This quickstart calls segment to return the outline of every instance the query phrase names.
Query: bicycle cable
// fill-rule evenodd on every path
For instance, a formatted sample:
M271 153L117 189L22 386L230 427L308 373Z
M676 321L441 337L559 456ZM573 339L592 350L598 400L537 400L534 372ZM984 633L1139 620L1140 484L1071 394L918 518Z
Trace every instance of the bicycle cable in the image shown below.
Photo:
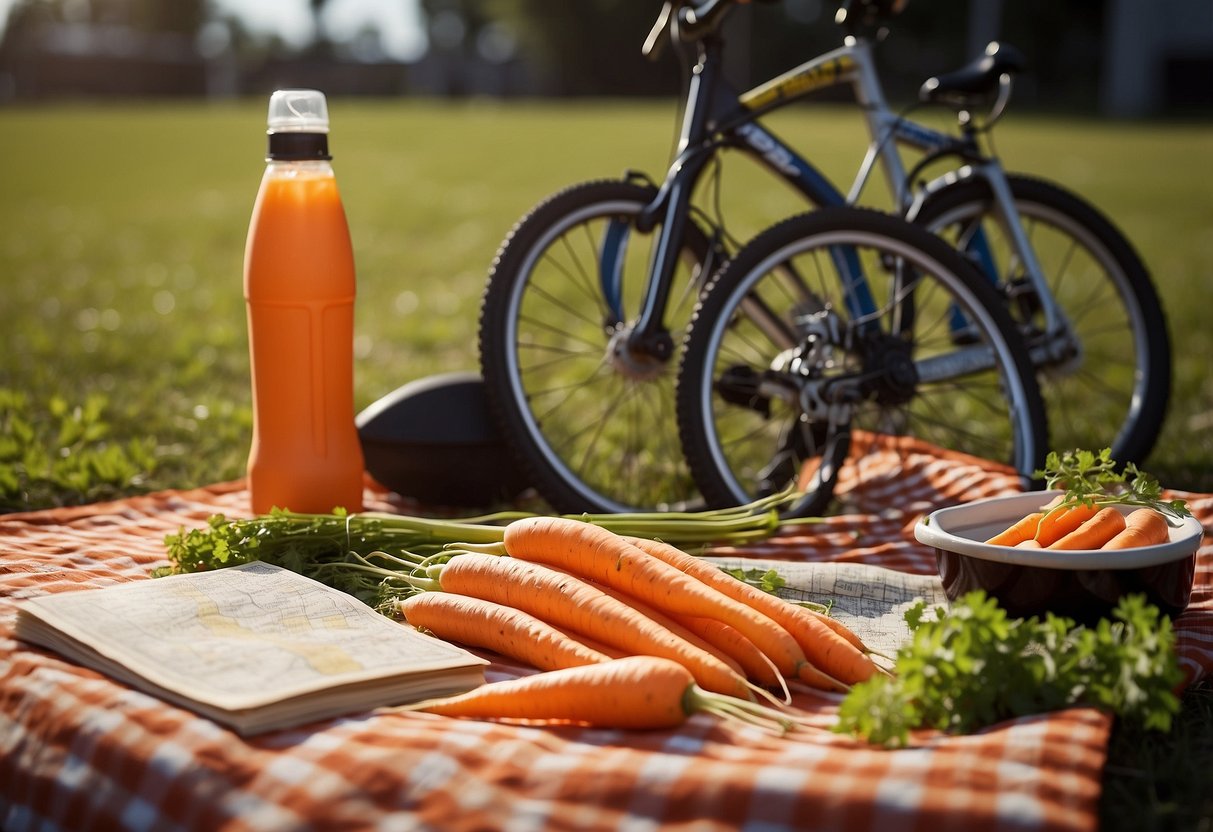
M708 175L711 182L713 210L715 215L714 221L708 221L714 231L714 235L735 250L740 248L741 242L727 228L724 217L722 195L723 164L721 160L721 153L713 154L712 163L712 172Z

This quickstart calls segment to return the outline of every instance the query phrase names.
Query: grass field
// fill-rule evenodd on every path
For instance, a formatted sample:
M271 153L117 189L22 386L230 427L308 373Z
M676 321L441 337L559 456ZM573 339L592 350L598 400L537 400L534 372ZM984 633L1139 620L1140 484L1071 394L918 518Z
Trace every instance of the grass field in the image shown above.
M81 106L0 108L0 493L8 510L92 499L128 490L196 485L241 476L250 438L247 341L241 283L244 235L263 164L264 103ZM440 371L476 369L476 311L487 267L510 225L541 197L568 183L640 169L656 175L664 168L676 119L672 103L523 104L332 101L332 150L351 226L359 273L356 351L356 405L363 407L403 383ZM1135 241L1162 294L1175 354L1174 393L1159 446L1144 467L1172 487L1213 492L1213 376L1206 371L1213 351L1213 200L1208 187L1213 134L1209 124L1137 124L1045 119L1013 114L999 130L998 147L1009 167L1057 181L1100 205ZM1110 828L1210 828L1213 757L1213 706L1206 688L1189 696L1182 726L1161 741L1118 734L1105 788L1104 823ZM849 109L819 108L788 113L774 123L783 138L798 142L829 172L853 172L862 157L861 125ZM802 208L789 192L739 165L725 168L725 200L738 208L734 232L742 234ZM15 480L20 466L42 470L37 482Z
M226 479L241 475L250 429L246 333L240 281L244 236L262 165L264 108L261 102L222 105L70 106L0 110L4 152L0 157L0 351L0 386L25 392L36 411L58 395L73 406L95 393L105 397L99 420L118 437L153 437L156 468L144 484L156 488ZM664 166L674 125L673 107L668 103L572 105L334 102L332 147L353 236L359 272L355 401L360 408L403 383L434 372L476 368L475 323L486 270L506 230L536 200L566 184L635 168L657 174ZM1169 316L1176 358L1170 415L1148 468L1174 487L1213 491L1213 381L1205 371L1213 334L1203 319L1213 300L1213 207L1204 175L1213 145L1208 125L1145 125L1043 120L1011 117L999 130L999 148L1010 167L1053 179L1086 195L1122 225L1151 268ZM790 113L775 125L780 134L813 148L812 158L842 178L857 167L862 151L861 125L849 109L816 108ZM725 192L735 233L743 234L804 207L785 189L739 160L726 166ZM881 183L872 183L873 203L885 198Z

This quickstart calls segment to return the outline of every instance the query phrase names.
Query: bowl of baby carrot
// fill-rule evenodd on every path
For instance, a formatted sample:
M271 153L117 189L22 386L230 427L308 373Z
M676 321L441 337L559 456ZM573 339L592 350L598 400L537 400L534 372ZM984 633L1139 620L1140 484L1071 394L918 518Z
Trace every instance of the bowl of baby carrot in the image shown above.
M1051 489L983 499L935 510L915 524L915 539L934 548L940 576L949 599L980 589L998 600L1011 616L1024 617L1050 612L1088 623L1107 615L1124 594L1142 594L1168 616L1180 614L1189 601L1203 528L1180 500L1164 500L1157 482L1131 465L1118 469L1105 453L1079 452L1049 456L1049 467L1041 472Z

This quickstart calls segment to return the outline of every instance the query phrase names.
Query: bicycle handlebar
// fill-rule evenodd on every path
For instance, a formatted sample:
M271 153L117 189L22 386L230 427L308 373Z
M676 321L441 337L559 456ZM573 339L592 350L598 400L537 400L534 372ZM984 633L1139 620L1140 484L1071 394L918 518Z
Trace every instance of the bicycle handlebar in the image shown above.
M734 5L747 3L751 0L702 0L696 3L691 0L665 0L661 10L642 47L642 54L651 60L657 60L665 44L665 33L669 30L670 38L685 43L695 42L714 32ZM759 2L775 2L775 0L759 0Z
M680 39L685 42L697 41L717 28L732 5L738 2L746 2L746 0L705 0L698 4L690 4L678 12L678 34Z

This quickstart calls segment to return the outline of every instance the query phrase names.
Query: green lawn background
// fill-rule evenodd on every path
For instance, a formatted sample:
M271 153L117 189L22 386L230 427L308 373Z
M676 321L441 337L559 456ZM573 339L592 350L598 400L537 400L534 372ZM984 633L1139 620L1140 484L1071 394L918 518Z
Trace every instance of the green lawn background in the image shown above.
M35 406L57 394L75 403L94 391L106 396L105 418L114 437L154 436L158 466L148 486L188 486L241 476L250 430L247 351L241 277L244 236L263 164L264 101L216 104L59 105L0 109L0 386L25 391ZM569 183L639 169L658 177L665 167L676 123L675 102L517 103L333 100L331 146L353 236L360 281L356 312L356 405L361 408L403 383L437 372L476 368L475 327L480 296L491 257L512 224L540 198ZM1213 306L1213 202L1209 188L1213 134L1205 123L1171 124L1068 120L1012 114L997 130L997 145L1009 168L1052 179L1088 197L1124 228L1153 272L1169 318L1176 357L1174 397L1159 447L1146 466L1170 486L1213 491L1213 382L1206 370L1213 335L1207 319ZM845 185L862 157L865 142L856 110L839 106L811 106L777 116L774 128ZM804 207L793 194L739 157L728 157L723 187L731 229L742 236ZM880 206L888 200L879 180L865 191L866 201Z

